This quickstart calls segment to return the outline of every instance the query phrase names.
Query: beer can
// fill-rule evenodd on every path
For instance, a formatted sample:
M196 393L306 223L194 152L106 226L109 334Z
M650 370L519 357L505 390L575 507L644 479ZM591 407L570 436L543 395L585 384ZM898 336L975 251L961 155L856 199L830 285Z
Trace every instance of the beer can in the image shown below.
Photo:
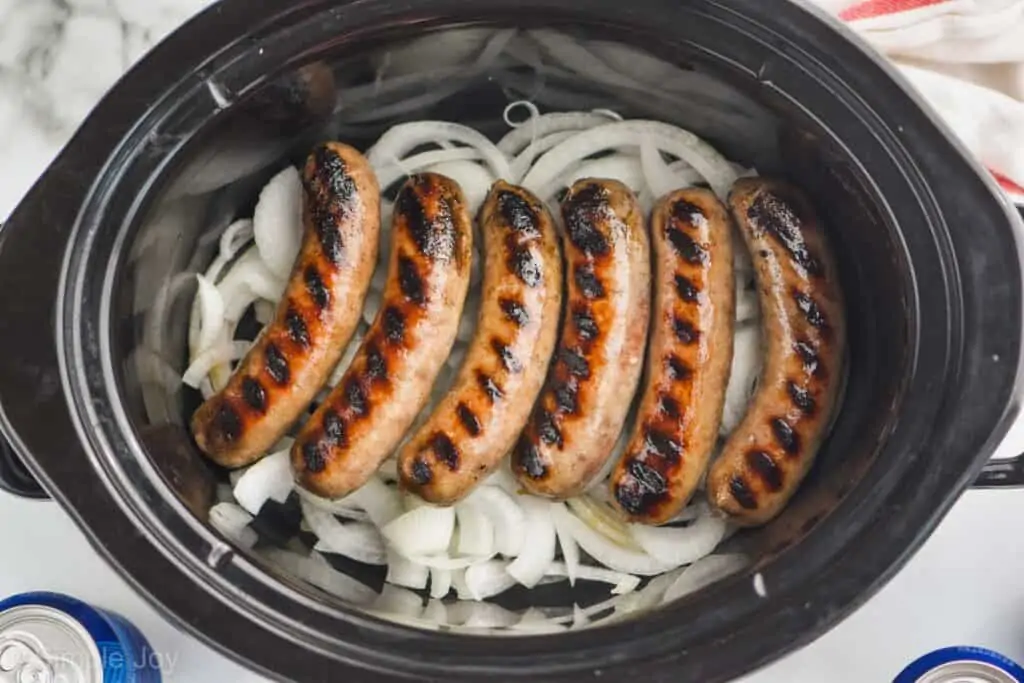
M894 683L1024 683L1024 668L1008 658L996 652L979 647L955 646L934 651L923 656L913 662L897 676Z
M25 593L0 601L0 680L31 681L50 683L161 683L160 660L140 631L124 618L114 613L96 608L69 596L52 593Z

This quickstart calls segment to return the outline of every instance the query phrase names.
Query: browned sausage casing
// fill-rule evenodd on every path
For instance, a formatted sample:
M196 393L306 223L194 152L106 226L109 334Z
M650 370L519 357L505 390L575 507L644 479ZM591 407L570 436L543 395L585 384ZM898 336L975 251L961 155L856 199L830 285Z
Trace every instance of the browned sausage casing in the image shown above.
M500 181L493 186L479 216L485 251L483 294L477 329L453 388L398 456L402 486L434 504L453 504L469 493L479 480L491 472L509 451L525 425L545 377L558 332L562 290L562 268L557 231L551 215L537 198L525 190Z
M822 227L809 201L795 188L781 182L762 179L742 179L734 187L728 201L753 258L761 301L763 334L767 344L764 369L756 393L742 423L731 434L720 457L710 470L707 486L710 501L743 526L765 524L783 509L808 471L828 427L837 398L845 349L845 320L837 268L825 240Z
M522 486L537 495L561 499L580 494L611 456L614 444L622 429L640 377L649 323L650 299L650 258L648 240L641 210L633 193L618 181L585 179L575 183L561 205L566 230L567 294L566 314L557 351L533 414L513 453L513 469Z
M224 467L239 468L259 459L284 436L328 379L355 330L378 255L380 219L380 194L376 178L365 157L349 146L332 142L318 147L308 159L303 174L305 234L293 272L274 319L236 369L226 387L203 404L192 417L192 432L201 450Z
M303 427L291 449L292 467L300 484L317 495L334 498L343 496L363 485L395 447L427 401L432 386L454 343L468 288L472 250L472 225L463 193L455 182L438 174L426 173L411 177L396 196L389 270L380 310L350 366L335 389Z
M654 255L654 312L643 395L629 443L611 478L612 497L631 521L652 524L664 523L679 513L693 495L716 444L732 357L735 299L731 219L725 207L709 189L685 189L670 194L657 203L652 216L652 247Z

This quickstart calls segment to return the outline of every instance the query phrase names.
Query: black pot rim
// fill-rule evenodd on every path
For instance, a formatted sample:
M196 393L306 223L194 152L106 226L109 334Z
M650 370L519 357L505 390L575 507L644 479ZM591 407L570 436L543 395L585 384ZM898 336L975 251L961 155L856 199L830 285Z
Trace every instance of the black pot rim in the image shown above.
M40 466L12 416L9 402L2 402L4 427L23 456L78 519L92 539L141 591L215 647L281 678L288 676L288 656L257 651L257 643L277 642L284 654L314 656L294 641L299 632L312 649L327 648L357 671L392 671L408 677L445 675L459 680L489 675L568 680L626 671L655 680L722 680L750 669L820 634L882 585L932 530L992 451L1017 410L1021 390L1019 261L1006 276L1016 284L1007 326L1018 331L1015 339L1001 342L1002 363L1014 369L1011 380L991 381L991 375L964 377L970 355L988 352L989 343L965 349L963 335L954 329L935 357L916 360L942 369L942 382L916 375L910 379L907 392L945 391L935 402L933 417L948 415L965 400L986 391L988 409L975 434L959 437L929 434L933 441L957 443L958 451L918 483L905 475L922 460L898 463L880 458L864 478L878 486L878 496L861 500L858 508L840 506L801 546L801 562L762 567L767 584L778 589L762 602L724 598L750 576L737 576L644 619L555 638L473 639L421 632L319 604L292 588L276 591L275 609L236 600L234 582L245 580L254 594L268 599L273 591L257 589L267 579L262 570L237 555L219 572L232 581L213 579L202 560L223 542L172 501L142 486L159 478L144 459L122 409L106 399L117 392L104 330L83 318L84 280L100 266L91 247L100 214L106 217L111 193L124 181L124 164L141 138L149 134L156 104L140 118L137 98L181 69L166 66L170 54L180 63L204 61L206 46L230 44L277 13L305 14L319 7L311 2L299 9L284 1L225 0L174 36L124 79L82 129L105 151L106 166L92 188L81 187L83 207L70 238L56 307L59 359L73 423L92 465L83 465L106 484L94 491L68 491L50 467ZM943 230L950 207L928 190L934 170L914 163L922 154L882 120L906 120L924 128L934 126L898 82L885 80L855 114L876 116L870 127L900 156L899 171L914 168L920 177L905 181L921 202L915 209ZM945 148L932 150L953 177L969 178L957 199L986 204L989 216L1002 212L1008 225L1017 220L994 195L994 186L939 129L929 129L932 140L944 139ZM817 58L768 28L780 26L755 0L693 3L717 18L726 18L765 39L772 37L809 60ZM164 560L153 567L174 566L173 576L160 575L127 557L130 543L111 543L111 532L98 524L98 505L116 505L129 523L117 527L137 529L149 536L134 546ZM464 0L413 0L402 7L426 21L450 11L474 12L480 20L519 4L504 0L483 4ZM855 60L863 78L892 75L878 60L852 43L840 42L834 64L814 63L820 77L834 76L839 59ZM955 259L949 237L940 235L952 308L959 306L960 289L979 286ZM350 21L346 26L369 26L392 13L383 1L339 5L335 14ZM52 175L74 171L85 144L79 136L27 201L39 203L53 192ZM827 31L824 40L842 41L841 35L796 7L786 11L792 31ZM605 0L586 9L611 21L646 23ZM706 661L679 646L701 635L719 655ZM570 17L574 12L570 2L534 0L529 5ZM252 628L255 616L265 631L247 647L229 629ZM220 601L215 607L194 605L200 577ZM120 124L98 128L113 107L136 102ZM348 643L315 640L311 630L333 624ZM834 561L843 552L860 554L840 573ZM232 48L225 48L211 61L230 65ZM410 653L383 655L396 641L404 643ZM310 662L296 678L313 679L315 668ZM1021 252L1011 231L1002 247ZM679 617L696 613L708 616L696 625ZM437 653L430 664L416 658L416 651ZM660 15L673 10L668 3L651 2ZM919 425L893 437L919 437ZM174 87L199 87L194 75ZM294 609L278 609L281 600L294 601ZM321 651L315 655L325 666L330 657ZM950 424L936 424L936 433L950 430ZM124 216L139 207L122 206ZM889 207L894 214L912 209ZM887 517L899 513L899 525Z

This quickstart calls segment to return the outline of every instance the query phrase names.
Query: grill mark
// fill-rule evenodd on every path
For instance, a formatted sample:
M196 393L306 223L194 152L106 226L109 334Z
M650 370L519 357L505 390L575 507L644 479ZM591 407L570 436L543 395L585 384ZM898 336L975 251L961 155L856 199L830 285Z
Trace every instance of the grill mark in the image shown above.
M747 217L756 230L770 234L809 275L821 275L821 264L811 253L800 226L801 221L794 211L791 205L771 192L762 192L756 196L747 211Z
M600 331L598 326L595 320L586 308L576 308L573 312L573 323L581 340L588 341L595 339L599 335Z
M538 225L539 221L536 211L532 205L516 193L507 190L503 190L498 193L497 206L507 225L515 231L532 237L539 235Z
M547 467L542 458L539 450L536 445L531 442L528 437L523 436L517 445L516 450L516 460L526 474L533 479L541 479L547 474Z
M455 251L456 233L453 217L453 211L448 197L442 196L442 189L430 177L419 175L412 178L402 189L396 201L398 213L405 218L408 231L420 253L436 261L447 262L453 257ZM423 200L437 194L437 210L434 216L428 217Z
M290 371L286 357L275 344L271 343L266 346L265 353L265 363L266 371L275 382L279 385L283 385L287 384L290 378Z
M396 307L390 306L385 309L383 316L383 327L386 339L393 343L401 343L405 335L405 319L403 313Z
M460 402L457 407L457 414L461 423L469 434L474 437L479 435L482 429L482 426L478 418L471 408L463 402Z
M265 411L267 397L265 389L257 379L247 376L242 381L242 394L245 401L251 408L261 412Z
M232 442L240 437L242 429L242 422L240 416L231 406L226 403L222 403L216 415L216 424L219 431L227 441Z
M449 436L442 432L435 432L431 437L429 442L430 447L438 458L447 466L450 471L457 471L459 467L460 459L459 451Z
M293 308L289 308L286 313L286 317L285 321L289 336L294 342L304 348L308 348L311 344L310 334L307 325L299 312Z
M504 395L502 390L497 385L491 377L482 371L477 371L476 376L478 384L487 396L491 403L494 403L498 400L502 399Z
M404 255L400 255L398 259L398 275L400 290L405 298L414 304L422 306L426 302L425 285L418 271L415 261Z
M730 481L729 488L731 494L738 504L745 509L752 510L757 508L757 502L752 492L744 479L739 475L734 475Z
M326 459L321 449L321 444L315 441L311 441L304 444L301 449L305 470L313 474L318 474L324 471L326 464Z
M659 411L670 418L678 419L681 414L681 407L678 401L674 398L663 393L659 398Z
M666 236L677 252L684 260L693 265L706 265L709 260L709 255L705 247L696 242L692 237L675 227L671 226L666 229Z
M771 427L776 440L786 453L792 455L798 454L800 447L800 440L799 435L795 432L790 424L781 418L775 418L771 420Z
M356 183L349 173L344 159L326 145L320 145L315 151L316 176L320 183L332 193L331 201L337 204L344 204L352 200L356 191Z
M699 297L699 289L686 277L680 274L676 274L674 279L677 293L680 298L688 302L696 302Z
M694 226L703 224L707 220L704 211L696 205L685 200L680 199L673 203L671 211L672 216L675 220L679 221L688 226Z
M304 278L306 289L317 308L321 311L329 306L331 294L325 285L319 272L314 265L306 266L304 273Z
M783 482L783 474L770 454L761 450L750 450L745 455L745 459L748 466L762 481L768 490L776 492L781 489Z
M676 355L671 355L665 359L666 371L668 378L673 381L683 381L689 379L692 374L692 368Z
M577 348L569 348L563 347L559 352L558 359L564 366L570 375L582 379L589 379L591 375L591 368L588 361L581 351Z
M524 327L530 322L529 314L523 305L517 300L510 298L500 298L499 304L505 316L505 318L514 324L518 327Z
M811 375L815 375L818 373L820 360L815 349L809 342L800 340L794 343L794 350L801 359L805 372Z
M429 484L432 480L433 476L432 471L428 463L424 461L421 457L416 457L412 463L410 475L414 483L421 486Z
M673 321L673 329L678 340L685 345L689 345L695 343L699 338L699 333L693 325L688 321L676 317Z
M825 317L818 305L810 295L796 290L794 290L792 295L797 306L809 324L817 329L821 329L827 327L827 322Z
M327 444L338 446L344 446L347 442L347 431L346 424L342 419L338 413L333 410L326 410L322 418L323 438Z
M353 415L360 417L365 416L369 411L369 407L367 398L367 394L358 377L350 377L346 382L344 390L344 394L348 405Z
M667 481L663 474L642 461L635 459L631 459L626 468L629 477L617 484L615 491L615 497L622 507L631 514L637 515L652 507L661 498L667 493L668 485Z
M811 415L815 412L816 406L814 398L808 390L791 381L787 382L787 390L789 395L795 406L807 415Z
M314 214L317 232L321 247L327 260L336 266L340 266L343 260L343 247L341 235L331 215L327 212L317 210Z
M387 361L376 344L372 342L366 346L366 375L371 381L381 379L387 379Z
M573 415L579 413L578 396L579 386L575 380L571 378L567 381L556 384L552 391L558 413Z
M563 215L567 235L574 246L587 256L603 256L611 250L608 240L596 226L609 218L611 213L608 203L608 194L606 189L596 183L586 185L568 197L563 206Z
M604 298L606 294L604 287L595 273L591 264L587 263L579 266L574 269L574 280L582 295L588 299L595 299Z
M496 338L492 338L491 343L491 347L499 357L504 367L509 373L516 374L523 370L523 366L510 347L500 340Z
M537 434L541 441L548 445L555 445L560 449L564 447L564 437L559 427L555 424L554 415L548 411L542 410L538 416L537 423Z
M517 278L529 287L536 287L542 282L541 266L534 257L529 247L525 245L517 245L508 249L507 265Z
M659 456L668 462L673 463L678 461L682 453L682 447L680 443L670 436L648 426L645 429L645 450L649 453L653 453Z

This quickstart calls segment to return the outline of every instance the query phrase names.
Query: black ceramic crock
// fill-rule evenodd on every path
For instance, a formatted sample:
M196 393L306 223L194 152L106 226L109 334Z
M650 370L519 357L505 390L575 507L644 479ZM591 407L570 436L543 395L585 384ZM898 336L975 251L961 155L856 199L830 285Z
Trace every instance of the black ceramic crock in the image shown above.
M634 680L706 683L731 679L814 639L871 595L901 566L980 471L1019 409L1022 307L1018 219L989 179L883 63L836 26L799 5L758 0L358 0L225 0L194 19L151 53L108 94L0 231L0 401L3 433L29 470L69 512L103 555L141 592L179 625L243 664L282 680ZM795 180L814 196L840 260L850 319L849 375L841 414L811 476L790 508L770 526L731 540L751 556L771 591L759 598L747 572L721 581L685 599L617 623L546 637L471 636L418 630L371 617L233 550L202 520L215 474L198 458L183 426L189 406L183 398L148 406L137 359L141 346L159 336L164 359L178 372L185 362L182 325L152 330L146 313L203 265L213 248L210 234L249 210L262 181L328 135L368 144L386 123L345 120L346 89L373 80L373 56L413 38L473 27L548 28L570 36L617 41L735 89L762 112L763 146L660 107L657 89L637 83L632 97L602 95L606 106L691 127L738 160ZM463 92L408 115L463 120L493 132L508 93L480 74ZM332 68L337 100L317 106L304 67ZM10 488L26 488L29 478L4 474ZM565 86L587 90L586 77Z

